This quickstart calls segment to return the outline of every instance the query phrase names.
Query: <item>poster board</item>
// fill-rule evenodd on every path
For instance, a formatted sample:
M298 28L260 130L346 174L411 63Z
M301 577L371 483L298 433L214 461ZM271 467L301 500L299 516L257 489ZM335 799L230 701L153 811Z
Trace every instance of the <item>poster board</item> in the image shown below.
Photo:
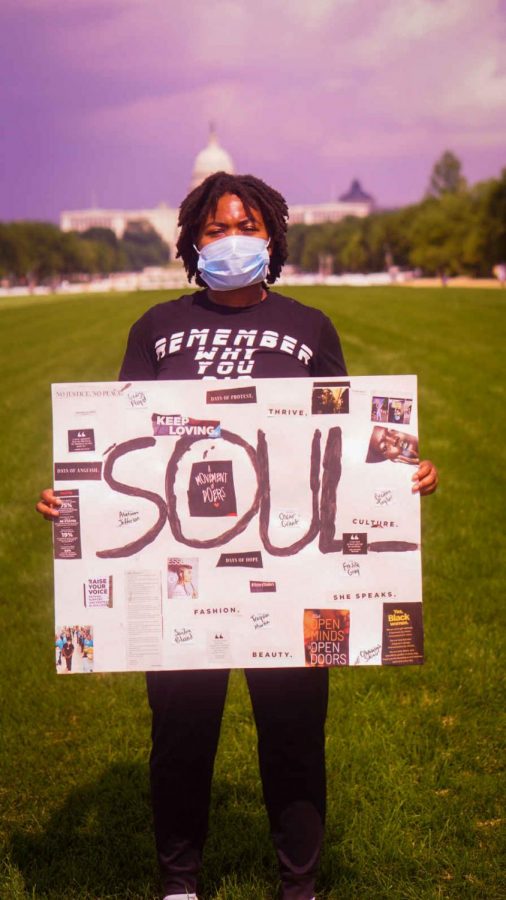
M423 662L423 644L419 496L410 490L418 461L416 377L412 376L369 377L66 384L53 384L54 486L62 501L60 519L54 526L55 634L58 673L208 668L375 665L409 665Z

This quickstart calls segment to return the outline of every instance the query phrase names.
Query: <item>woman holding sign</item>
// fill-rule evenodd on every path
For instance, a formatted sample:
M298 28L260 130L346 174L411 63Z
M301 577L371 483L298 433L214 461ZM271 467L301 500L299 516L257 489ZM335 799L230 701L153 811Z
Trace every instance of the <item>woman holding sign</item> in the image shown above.
M202 291L153 307L132 326L119 380L343 376L347 373L338 336L328 317L268 288L278 277L287 256L286 236L288 211L284 197L254 176L233 176L221 172L211 176L189 194L180 207L178 251L190 279L195 278ZM324 727L327 707L328 671L324 668L288 668L284 669L250 669L246 673L258 735L258 749L263 791L280 868L283 900L312 900L314 893L325 818ZM148 672L148 694L153 716L150 768L156 842L165 898L195 898L207 826L212 774L228 680L228 670ZM436 489L437 473L431 462L422 462L413 476L413 490L428 495ZM51 490L45 490L36 509L50 520L58 516L59 502Z

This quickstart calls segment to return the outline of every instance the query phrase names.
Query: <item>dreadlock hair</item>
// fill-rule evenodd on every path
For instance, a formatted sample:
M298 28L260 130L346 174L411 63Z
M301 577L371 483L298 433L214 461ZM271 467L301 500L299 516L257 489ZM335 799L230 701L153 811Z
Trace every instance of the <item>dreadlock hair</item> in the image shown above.
M270 257L269 269L266 279L268 283L273 283L279 275L288 254L286 235L287 230L288 208L285 200L281 194L253 175L232 175L221 171L209 176L184 199L180 206L178 224L181 229L177 244L177 257L181 258L190 281L194 277L199 286L206 287L197 270L198 255L194 246L209 215L214 215L220 198L225 194L234 194L240 198L248 216L252 216L252 210L259 210L264 220L270 239L272 251Z

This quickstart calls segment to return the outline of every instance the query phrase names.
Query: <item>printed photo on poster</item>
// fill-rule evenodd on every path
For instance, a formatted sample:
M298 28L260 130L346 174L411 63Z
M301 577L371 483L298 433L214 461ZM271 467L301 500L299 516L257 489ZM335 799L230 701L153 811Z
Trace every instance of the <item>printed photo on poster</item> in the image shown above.
M393 398L389 397L373 396L371 407L371 421L401 425L406 425L410 424L412 405L412 399L402 398Z
M379 426L375 426L372 432L366 459L366 463L378 463L386 461L398 462L413 465L419 465L419 458L418 437L392 429Z
M349 665L349 647L350 611L341 609L305 609L303 624L305 663L307 667L332 667Z
M393 398L389 398L388 422L399 425L404 424L409 424L411 415L412 401L407 399Z
M349 396L350 382L316 382L313 384L311 414L349 414Z
M167 593L168 599L181 598L198 599L198 558L169 558L167 565Z
M373 397L371 411L371 420L377 422L388 422L388 398L384 397Z
M56 627L55 632L56 674L93 673L94 642L93 637L93 627L89 625L62 625Z

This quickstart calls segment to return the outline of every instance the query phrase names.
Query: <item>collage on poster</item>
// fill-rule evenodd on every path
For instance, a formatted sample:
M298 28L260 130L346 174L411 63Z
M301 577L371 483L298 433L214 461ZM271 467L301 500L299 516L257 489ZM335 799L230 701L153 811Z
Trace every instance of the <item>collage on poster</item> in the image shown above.
M265 379L228 382L224 388L211 381L53 384L54 460L55 490L62 500L60 519L54 524L55 634L58 673L235 667L409 665L423 662L423 644L419 496L411 492L413 472L419 461L416 380L413 375L317 379Z

